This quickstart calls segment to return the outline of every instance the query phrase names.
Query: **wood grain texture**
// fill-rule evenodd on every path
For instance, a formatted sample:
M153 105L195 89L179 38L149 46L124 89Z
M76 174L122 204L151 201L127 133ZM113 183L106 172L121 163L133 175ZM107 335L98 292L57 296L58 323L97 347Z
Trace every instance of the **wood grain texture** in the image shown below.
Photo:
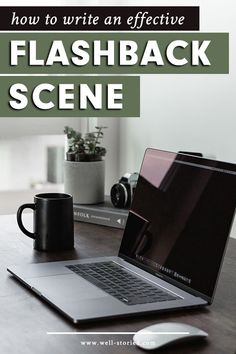
M132 345L123 346L116 344L112 346L107 345L85 346L80 341L105 341L109 339L115 341L131 341L133 335L66 335L62 336L54 335L47 335L47 331L136 331L144 327L158 322L171 321L182 322L197 326L209 333L209 339L205 341L196 341L164 348L157 353L175 354L195 353L216 354L236 354L236 348L236 259L236 240L230 239L214 302L210 307L198 310L182 311L131 318L110 320L77 326L72 324L48 305L8 274L6 270L7 266L12 264L31 263L60 260L81 259L86 257L116 255L118 251L122 235L122 231L105 227L80 223L75 223L76 247L74 251L58 253L41 253L32 249L32 240L23 235L17 227L15 216L0 216L0 327L1 331L0 338L0 353L7 354L48 354L55 353L59 354L96 353L140 353L145 352ZM27 214L25 219L30 223L31 215Z

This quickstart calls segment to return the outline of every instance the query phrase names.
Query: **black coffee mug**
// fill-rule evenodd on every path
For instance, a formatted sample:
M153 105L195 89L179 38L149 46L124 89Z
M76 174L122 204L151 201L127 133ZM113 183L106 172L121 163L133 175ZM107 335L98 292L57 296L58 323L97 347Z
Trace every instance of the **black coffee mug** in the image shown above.
M17 220L19 227L23 233L34 240L34 249L41 251L48 251L69 250L74 248L74 233L73 210L73 200L71 195L60 193L45 193L35 195L33 204L24 204L20 206L17 212ZM22 222L22 211L27 208L34 210L34 232L32 233L25 228Z

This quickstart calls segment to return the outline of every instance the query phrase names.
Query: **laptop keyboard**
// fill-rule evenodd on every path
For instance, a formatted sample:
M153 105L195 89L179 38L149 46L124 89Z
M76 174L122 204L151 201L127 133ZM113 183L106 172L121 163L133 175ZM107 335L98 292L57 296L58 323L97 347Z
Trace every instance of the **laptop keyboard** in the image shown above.
M75 273L99 288L119 300L128 305L132 305L167 301L174 300L178 298L178 297L158 287L153 285L149 282L144 280L140 277L134 275L123 267L111 261L103 262L81 264L65 266Z

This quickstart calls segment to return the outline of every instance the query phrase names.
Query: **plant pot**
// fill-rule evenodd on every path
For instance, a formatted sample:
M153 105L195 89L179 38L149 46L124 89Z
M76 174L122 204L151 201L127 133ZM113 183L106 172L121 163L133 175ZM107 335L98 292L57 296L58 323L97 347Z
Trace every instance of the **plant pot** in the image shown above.
M73 203L84 204L93 204L100 203L104 201L104 194L105 172L105 162L103 159L102 161L84 162L64 161L64 177L65 193L71 194L73 197Z

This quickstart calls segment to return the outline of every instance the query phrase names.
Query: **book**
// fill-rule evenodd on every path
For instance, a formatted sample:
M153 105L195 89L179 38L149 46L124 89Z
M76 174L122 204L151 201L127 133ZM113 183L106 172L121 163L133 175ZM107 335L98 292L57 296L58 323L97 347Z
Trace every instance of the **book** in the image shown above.
M75 221L85 222L95 224L112 227L122 229L124 229L126 224L127 219L129 210L125 209L115 208L111 202L109 196L105 196L105 201L102 203L89 205L81 204L73 204L74 218Z

